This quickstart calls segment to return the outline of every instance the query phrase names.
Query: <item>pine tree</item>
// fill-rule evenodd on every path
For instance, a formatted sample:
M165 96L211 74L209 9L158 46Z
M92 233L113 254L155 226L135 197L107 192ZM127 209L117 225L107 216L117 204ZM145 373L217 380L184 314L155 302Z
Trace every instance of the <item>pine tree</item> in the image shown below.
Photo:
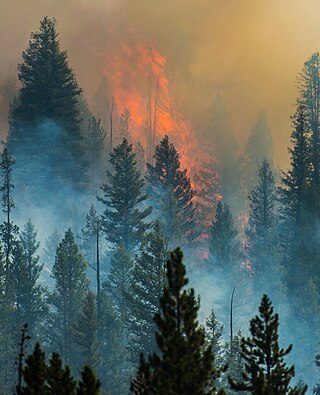
M2 242L4 249L6 261L7 281L9 281L10 273L10 260L14 243L18 232L18 228L11 220L12 210L16 207L12 195L14 186L12 180L12 176L13 166L15 162L5 147L1 156L0 168L2 171L2 184L0 188L2 195L2 210L6 217L6 219L0 226L0 234Z
M78 183L83 180L84 168L82 137L80 131L79 111L77 106L81 90L78 86L75 76L68 64L67 53L61 50L56 25L56 20L45 17L41 20L39 30L31 34L28 48L22 54L22 63L18 65L18 72L21 88L18 97L10 115L10 127L8 141L8 148L15 155L17 162L17 167L21 172L21 183L31 183L32 195L35 199L39 195L37 188L56 188L61 178ZM51 183L47 182L49 176Z
M85 153L87 158L88 164L88 168L89 182L93 191L96 192L100 183L100 181L103 177L104 172L106 151L105 146L106 133L102 127L100 119L98 120L92 115L88 123L88 129L86 132L84 140L86 149L85 148Z
M47 368L46 374L47 386L47 395L75 395L76 387L76 382L72 376L70 370L69 365L63 366L61 358L58 353L53 353L49 360L49 364Z
M129 312L129 308L127 300L129 293L131 276L131 272L133 267L133 263L127 251L123 246L119 246L112 254L111 259L111 264L110 271L109 270L107 282L103 284L103 287L110 296L113 305L120 319L123 324L127 321Z
M55 256L57 248L58 245L61 240L61 236L57 229L54 229L52 233L49 235L45 241L43 251L41 255L41 260L44 266L48 267L51 271L55 261Z
M313 171L312 172L312 182L316 189L320 187L320 131L319 127L320 119L320 55L318 52L311 55L308 60L304 63L304 67L299 76L298 83L299 93L298 103L305 108L305 114L306 120L310 129L310 140L311 155L310 157Z
M95 296L92 292L88 292L85 297L82 309L77 319L74 329L73 334L75 343L78 345L81 357L77 361L82 360L82 364L88 366L93 369L97 368L97 367L100 362L98 338L98 324L96 310L96 305Z
M223 377L223 384L226 385L228 384L228 376L235 382L240 382L242 379L242 373L245 369L245 360L242 354L241 346L242 336L241 330L233 336L232 341L227 342L225 349L225 364L227 365L227 369L225 374ZM238 391L230 389L229 387L228 392L230 394L238 394ZM244 391L243 394L250 394Z
M112 171L107 171L108 181L101 186L104 196L97 199L104 205L104 210L102 216L102 227L106 235L107 240L118 246L122 244L127 251L134 251L139 245L149 225L145 222L151 211L151 207L142 207L148 196L143 192L144 182L136 168L136 162L132 146L124 138L122 143L116 147L110 155L110 163L112 167Z
M99 395L100 391L100 385L101 387L100 381L96 378L91 369L87 366L85 366L84 369L81 374L81 380L79 381L77 390L76 394L79 395Z
M12 274L14 282L15 298L14 300L15 310L14 314L15 318L15 325L19 327L28 322L29 332L32 337L41 333L44 320L46 317L48 310L46 300L46 295L45 290L39 282L39 278L41 267L35 262L30 263L25 253L22 242L16 242L14 248L12 261L14 269Z
M165 284L165 268L167 257L167 242L160 227L160 223L156 222L153 226L152 231L147 234L138 254L132 272L128 299L130 312L128 320L129 346L132 360L136 362L136 357L142 352L148 354L156 350L156 345L154 337L155 325L153 318L155 314L160 312L160 300Z
M231 213L228 205L225 202L224 204L219 200L211 227L209 242L209 259L214 268L217 272L223 272L224 274L229 276L236 273L240 268L240 261L241 257L240 250L240 244L238 238L238 233L234 225Z
M14 276L13 257L14 246L17 240L18 228L12 220L12 212L15 207L13 196L13 191L14 187L12 174L13 170L13 166L15 162L9 153L7 148L4 148L1 158L0 167L2 174L2 182L0 187L0 191L2 195L2 209L5 219L0 225L0 239L2 243L0 262L1 269L2 282L1 297L2 342L3 346L2 351L3 360L2 360L3 384L2 393L8 394L13 383L14 377L14 361L17 341L16 334L16 318L15 293L16 289Z
M27 357L25 366L23 369L23 378L25 383L22 387L21 395L47 395L46 376L46 371L45 354L42 350L39 343L36 343L33 353Z
M102 313L99 325L99 329L101 332L101 339L104 340L100 343L101 357L101 362L99 371L99 375L101 378L103 388L107 390L107 393L114 394L128 393L128 382L130 381L131 369L127 362L129 358L127 347L127 335L123 327L123 323L120 321L108 294L105 289L102 289L101 296Z
M154 166L147 163L147 168L148 172L147 179L149 183L150 195L154 205L156 212L157 219L161 222L165 234L169 241L169 244L179 244L194 240L197 235L195 228L195 208L193 202L195 192L192 188L191 183L186 170L181 170L180 165L179 155L174 145L169 140L166 135L156 147L154 156L155 162Z
M300 284L308 284L308 279L304 277L310 273L315 273L312 268L314 259L317 254L318 249L314 242L316 233L314 226L314 221L316 217L316 213L315 206L310 204L312 185L311 151L309 139L310 133L305 106L299 103L295 114L292 119L293 130L291 137L293 148L289 149L290 157L290 169L282 176L280 193L281 245L284 265L287 269L286 277L288 289L299 294Z
M254 395L261 395L276 394L283 395L288 394L295 395L304 394L306 391L306 387L302 389L288 387L294 375L294 366L287 367L284 358L291 351L292 345L285 349L280 348L278 342L278 328L279 324L278 315L273 312L273 307L271 302L267 295L263 295L259 309L259 316L257 316L250 321L250 329L251 337L242 340L242 354L245 361L245 369L242 373L242 381L236 382L229 378L231 388L240 391L248 391Z
M220 187L218 181L219 176L217 170L217 165L212 159L209 163L204 163L200 169L196 174L194 178L194 182L197 189L197 193L195 197L196 201L198 205L197 210L197 217L201 226L203 234L207 239L209 237L210 227L213 217L213 213L218 200L221 197L220 192Z
M140 366L136 379L132 381L131 390L136 394L165 394L172 395L185 394L212 394L214 390L213 385L213 378L215 374L212 364L212 352L211 347L205 347L205 334L203 329L197 325L197 316L199 305L196 300L193 289L183 290L188 281L185 275L185 268L182 262L183 254L179 248L170 253L170 257L167 263L167 283L160 301L161 305L161 313L155 315L155 321L157 326L156 337L159 353L152 353L146 362L143 356L140 361Z
M49 365L46 365L45 358L45 354L42 350L40 344L36 343L33 353L27 357L22 373L24 384L21 391L19 385L17 388L17 395L99 395L100 383L92 371L88 366L84 367L81 373L81 378L78 383L75 380L72 375L68 365L63 366L62 361L59 354L53 353L49 361Z
M246 232L247 240L247 254L259 285L265 281L265 274L275 270L276 258L276 214L277 192L273 175L268 162L264 160L259 170L259 177L257 185L253 187L249 194L250 208L250 212L248 224L248 228Z
M73 329L75 325L82 303L88 290L88 281L86 277L86 263L80 252L79 248L75 241L72 231L68 229L65 234L64 238L58 246L52 276L55 282L55 287L50 299L54 309L53 316L53 324L54 328L51 328L52 334L54 331L54 341L57 348L60 352L65 361L74 363L72 357L74 352L72 338Z
M29 219L20 235L20 243L16 244L13 255L13 259L14 273L17 284L17 290L19 290L19 295L17 295L17 305L20 310L20 315L21 323L28 323L29 333L33 337L35 333L39 333L42 324L47 313L45 290L39 282L39 278L43 266L39 264L40 257L36 254L40 244L37 240L37 232L35 231L33 223Z
M89 212L86 217L86 221L85 226L82 230L82 238L83 240L82 249L89 264L89 269L93 270L95 274L96 289L97 301L97 315L98 321L101 314L101 304L100 300L101 286L101 280L100 257L100 244L101 224L101 220L97 214L95 207L91 204ZM89 277L91 280L92 276Z
M223 324L217 320L213 309L210 314L207 318L205 324L205 330L206 340L207 344L211 347L213 356L213 361L214 367L220 371L222 371L225 365L223 359L224 359L223 350L222 336L223 330Z

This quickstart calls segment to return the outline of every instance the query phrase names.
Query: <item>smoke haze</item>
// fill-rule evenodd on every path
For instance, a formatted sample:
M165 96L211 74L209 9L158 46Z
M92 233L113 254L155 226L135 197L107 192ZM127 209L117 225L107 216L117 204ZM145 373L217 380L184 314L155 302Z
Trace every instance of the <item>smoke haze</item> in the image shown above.
M162 1L146 0L132 1L68 0L14 1L2 0L0 6L1 55L0 73L9 77L15 66L20 60L21 52L26 48L30 32L36 30L40 19L45 15L57 17L63 48L67 49L71 64L89 99L97 88L104 68L108 68L106 54L114 53L121 42L126 41L130 47L130 41L142 37L146 40L155 41L162 54L167 57L167 64L173 71L176 83L176 89L183 101L187 115L199 120L205 115L211 100L218 90L223 94L230 114L232 127L238 139L240 147L244 145L249 131L254 124L261 108L266 112L268 122L273 133L276 150L276 162L283 166L287 164L287 149L290 124L289 117L292 113L296 95L295 80L307 57L319 49L320 29L317 10L320 6L316 0L279 0L264 1L246 0L200 0L196 2L190 0ZM1 114L3 138L6 131L4 120L8 114Z

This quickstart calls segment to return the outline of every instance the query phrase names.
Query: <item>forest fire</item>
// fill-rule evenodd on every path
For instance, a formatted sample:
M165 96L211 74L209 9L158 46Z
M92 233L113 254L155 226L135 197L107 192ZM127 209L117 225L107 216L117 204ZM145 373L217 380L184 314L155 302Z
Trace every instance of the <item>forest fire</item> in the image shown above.
M181 105L174 96L173 83L168 76L169 72L166 58L157 48L156 43L141 41L130 45L125 42L107 60L103 69L103 73L108 83L108 101L114 100L114 113L115 129L121 113L126 107L130 112L130 133L134 140L140 141L145 150L147 160L150 161L156 144L164 135L168 135L176 146L181 156L182 167L187 168L194 164L195 140L190 122L181 109Z

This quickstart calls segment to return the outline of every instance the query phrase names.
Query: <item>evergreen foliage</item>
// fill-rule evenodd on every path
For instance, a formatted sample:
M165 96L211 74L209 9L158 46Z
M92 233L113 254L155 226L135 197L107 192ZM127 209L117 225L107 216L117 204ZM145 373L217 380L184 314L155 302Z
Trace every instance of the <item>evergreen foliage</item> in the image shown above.
M27 357L23 368L22 375L24 383L21 390L17 386L17 395L99 395L100 391L100 382L95 376L92 370L87 366L84 367L81 373L81 378L78 382L73 378L68 365L63 366L61 358L58 353L53 353L47 366L45 359L45 354L42 350L40 344L36 343L33 353Z
M214 379L215 373L212 363L212 351L210 346L206 348L204 330L198 326L197 317L199 306L196 300L193 289L183 290L188 281L185 275L186 271L182 262L183 254L179 248L170 253L170 257L167 263L167 283L160 301L161 305L161 313L155 314L155 322L157 326L156 337L159 352L151 354L147 361L142 357L140 361L140 365L136 379L132 381L131 390L137 394L166 394L171 395L186 394L212 394L214 390Z
M77 319L73 333L75 343L78 345L80 352L81 358L77 359L79 365L79 359L82 361L81 365L86 365L95 370L100 362L98 338L97 337L98 325L96 309L96 303L95 296L92 292L88 292L85 297L82 309Z
M167 242L163 233L159 221L153 225L153 229L146 236L141 246L132 271L128 300L130 313L128 319L128 327L129 339L128 346L131 353L131 360L136 361L137 356L142 352L148 354L156 350L156 345L154 337L155 325L153 318L155 314L160 312L160 300L165 284L165 268L167 257Z
M268 162L264 160L261 165L259 171L259 176L257 185L252 188L249 195L250 211L248 223L248 227L246 231L247 241L247 254L255 274L256 282L265 281L265 274L275 270L276 258L276 214L277 192L273 175Z
M284 358L292 349L291 345L285 349L280 348L278 342L278 328L279 324L278 315L274 313L272 304L267 295L263 295L259 309L259 316L257 316L250 321L250 329L251 337L246 339L242 338L242 355L245 361L245 368L242 374L242 381L236 382L229 378L231 388L240 391L249 391L252 395L286 394L297 395L306 393L306 388L300 389L296 387L292 388L289 386L291 380L294 376L294 366L287 367Z
M15 205L12 194L13 192L14 186L12 178L13 165L16 163L9 153L7 148L4 148L3 152L1 156L0 168L2 172L2 183L0 189L2 196L2 210L5 215L5 220L0 226L0 235L4 250L6 261L6 265L7 279L9 282L10 272L11 270L10 265L10 261L14 244L18 231L18 227L13 223L11 219L12 211L15 207Z
M60 355L54 352L49 360L49 364L47 367L46 373L47 387L48 395L54 395L58 394L65 395L75 395L76 386L76 382L72 376L70 369L68 365L64 366L63 365Z
M119 246L112 254L111 259L110 270L108 274L108 279L107 283L103 284L103 287L107 292L110 296L110 298L114 307L117 312L120 319L124 324L127 321L129 312L129 308L127 300L128 298L130 286L131 274L133 266L132 260L126 249L122 246Z
M218 165L212 160L208 163L204 163L200 169L195 175L194 180L197 190L196 199L197 205L197 216L203 233L208 239L210 231L210 226L212 222L214 209L220 196L219 176L217 171Z
M85 153L88 164L88 169L89 183L94 192L97 192L100 180L102 179L104 173L106 150L105 146L106 134L103 128L102 128L100 119L97 120L94 116L91 116L88 123L88 127L86 133L84 137L85 149Z
M78 317L79 312L86 293L88 289L88 281L86 277L86 263L80 252L79 248L75 241L72 231L68 229L65 234L57 249L55 263L53 269L52 276L55 282L55 287L50 297L51 304L54 309L53 314L53 322L54 340L55 347L60 351L63 358L69 363L76 362L71 358L74 351L72 346L73 342L73 330Z
M18 74L21 87L19 94L10 114L10 127L8 141L8 147L16 157L18 167L25 183L32 180L33 198L36 198L36 186L40 186L44 190L50 187L56 187L62 178L74 183L79 183L83 176L83 156L82 137L80 131L80 125L79 112L77 104L81 90L78 86L75 76L68 64L67 53L61 50L59 38L56 27L56 20L45 17L41 20L39 30L31 34L28 48L22 54L22 63L18 65ZM50 176L54 177L49 184L47 181Z
M221 272L226 275L231 276L239 270L241 266L240 265L241 254L240 245L238 238L238 233L233 222L232 215L226 202L223 204L219 199L211 226L209 242L209 259L217 272Z
M154 157L155 161L155 165L147 164L148 173L147 178L149 184L150 196L156 211L156 217L161 222L165 234L169 241L169 244L182 244L194 240L197 235L195 228L195 209L193 201L196 192L192 188L190 179L187 175L187 170L181 170L180 165L179 155L174 145L169 141L169 137L165 136L156 147Z
M144 182L136 168L135 154L132 145L124 138L122 143L117 146L110 155L110 163L112 167L112 171L107 171L108 182L102 185L103 197L98 197L98 199L104 206L104 210L102 216L102 226L108 240L117 246L122 245L128 251L134 251L139 245L149 225L145 222L151 211L151 207L142 207L148 196L143 192Z
M31 220L28 220L23 229L20 235L20 242L16 243L13 255L13 262L15 278L17 283L17 290L19 290L19 295L17 295L17 305L20 310L19 312L21 323L28 323L29 332L31 337L40 331L47 313L46 294L45 288L40 283L39 278L42 270L42 266L39 262L40 258L37 254L40 244L37 240L37 233Z
M23 369L23 378L25 383L22 387L21 395L43 395L47 393L46 382L46 373L45 354L42 350L39 343L36 343L35 348L32 354L27 357L25 366Z
M84 369L81 374L81 379L79 382L78 387L76 393L78 395L99 395L100 391L100 385L101 387L100 381L96 378L91 369L87 366L85 366Z
M210 314L207 318L205 324L205 330L206 340L207 344L211 347L213 356L213 363L215 368L220 371L224 371L224 353L222 339L223 328L223 324L216 319L216 315L213 309Z
M310 163L312 166L312 183L316 189L320 187L320 131L319 127L320 119L320 61L319 63L320 55L318 52L311 55L304 65L303 69L299 75L298 84L299 91L298 106L304 107L306 120L310 130Z

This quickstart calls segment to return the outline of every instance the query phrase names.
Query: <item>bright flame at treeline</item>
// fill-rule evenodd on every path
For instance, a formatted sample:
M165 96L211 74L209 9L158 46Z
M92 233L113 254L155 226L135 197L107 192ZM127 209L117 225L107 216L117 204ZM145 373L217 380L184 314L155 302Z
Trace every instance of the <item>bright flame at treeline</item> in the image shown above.
M195 155L197 148L191 122L181 108L181 103L175 98L171 87L175 83L168 77L166 56L159 51L155 42L142 41L130 45L124 41L116 52L107 61L102 71L107 81L108 87L107 100L109 107L114 99L114 117L115 121L119 120L122 111L126 108L130 111L130 132L134 140L141 142L145 150L147 162L149 161L155 146L163 136L168 135L176 146L181 156L180 160L183 168L196 168L198 160Z

